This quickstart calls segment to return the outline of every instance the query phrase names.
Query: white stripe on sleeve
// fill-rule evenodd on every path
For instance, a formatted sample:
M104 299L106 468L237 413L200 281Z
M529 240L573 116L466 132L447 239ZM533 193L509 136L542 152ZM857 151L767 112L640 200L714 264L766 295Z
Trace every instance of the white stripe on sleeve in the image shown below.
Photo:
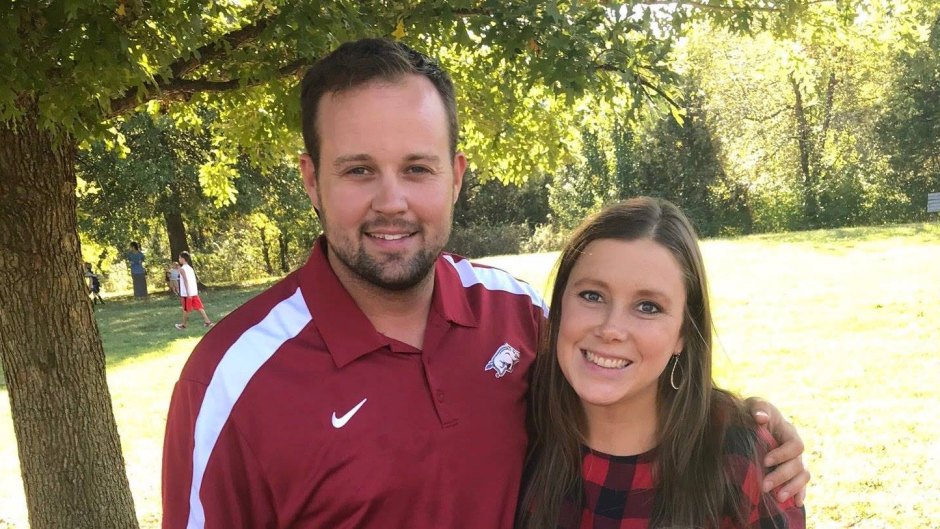
M190 511L187 529L203 529L205 522L205 513L199 495L208 460L234 405L250 380L266 361L280 348L283 343L297 335L312 319L299 287L295 293L275 306L262 321L245 331L225 353L212 376L195 423L193 461L193 475L190 499Z
M467 259L456 262L451 255L443 255L444 259L450 263L456 270L464 287L468 287L475 284L481 284L489 290L495 290L528 296L534 305L541 308L544 316L548 317L548 306L542 297L532 286L517 279L505 271L493 268L475 267Z

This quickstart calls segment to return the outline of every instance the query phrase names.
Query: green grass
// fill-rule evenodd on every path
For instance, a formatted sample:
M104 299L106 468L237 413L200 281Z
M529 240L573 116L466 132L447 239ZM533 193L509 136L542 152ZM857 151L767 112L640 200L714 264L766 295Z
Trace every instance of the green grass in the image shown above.
M920 224L896 227L848 229L767 235L704 242L718 333L717 376L722 385L745 394L765 396L792 417L808 446L806 460L813 474L807 505L810 528L940 528L940 492L933 471L940 463L940 422L935 418L940 399L940 264L940 224ZM171 388L188 354L202 332L201 326L179 334L172 326L180 314L176 304L165 297L142 303L127 301L109 303L96 314L108 357L109 381L138 513L144 529L158 528L160 458L165 414ZM26 528L25 508L7 397L0 395L0 527ZM546 285L556 254L488 258L483 261L509 270L541 289ZM205 299L212 318L227 312L261 289L211 291Z

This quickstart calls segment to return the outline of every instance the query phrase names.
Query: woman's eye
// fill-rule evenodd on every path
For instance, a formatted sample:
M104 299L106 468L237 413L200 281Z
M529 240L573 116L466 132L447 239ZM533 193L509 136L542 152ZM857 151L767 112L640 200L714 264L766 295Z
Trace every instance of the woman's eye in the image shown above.
M603 299L599 293L595 291L583 291L577 295L583 299L590 302L601 302Z
M662 312L661 307L654 303L649 301L644 301L639 304L638 308L642 313L649 314L654 314Z

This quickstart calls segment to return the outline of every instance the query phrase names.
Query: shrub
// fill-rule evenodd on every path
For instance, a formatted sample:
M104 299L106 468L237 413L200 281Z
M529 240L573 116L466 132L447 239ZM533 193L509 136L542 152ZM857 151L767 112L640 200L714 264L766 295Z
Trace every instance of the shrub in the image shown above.
M495 255L508 255L520 253L521 243L528 238L530 229L524 224L513 224L491 225L473 224L454 228L449 242L447 246L447 251L473 258Z
M551 224L544 224L536 227L532 236L523 242L520 249L522 253L537 253L557 251L561 249L567 241L570 231Z

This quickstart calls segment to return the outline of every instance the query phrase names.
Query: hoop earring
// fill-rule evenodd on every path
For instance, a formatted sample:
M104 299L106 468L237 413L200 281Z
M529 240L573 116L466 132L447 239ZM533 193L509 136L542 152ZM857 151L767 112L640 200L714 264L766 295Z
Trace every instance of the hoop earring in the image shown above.
M679 388L675 381L676 368L679 360L680 354L676 354L672 356L674 360L670 376L670 385L674 390L678 390Z

